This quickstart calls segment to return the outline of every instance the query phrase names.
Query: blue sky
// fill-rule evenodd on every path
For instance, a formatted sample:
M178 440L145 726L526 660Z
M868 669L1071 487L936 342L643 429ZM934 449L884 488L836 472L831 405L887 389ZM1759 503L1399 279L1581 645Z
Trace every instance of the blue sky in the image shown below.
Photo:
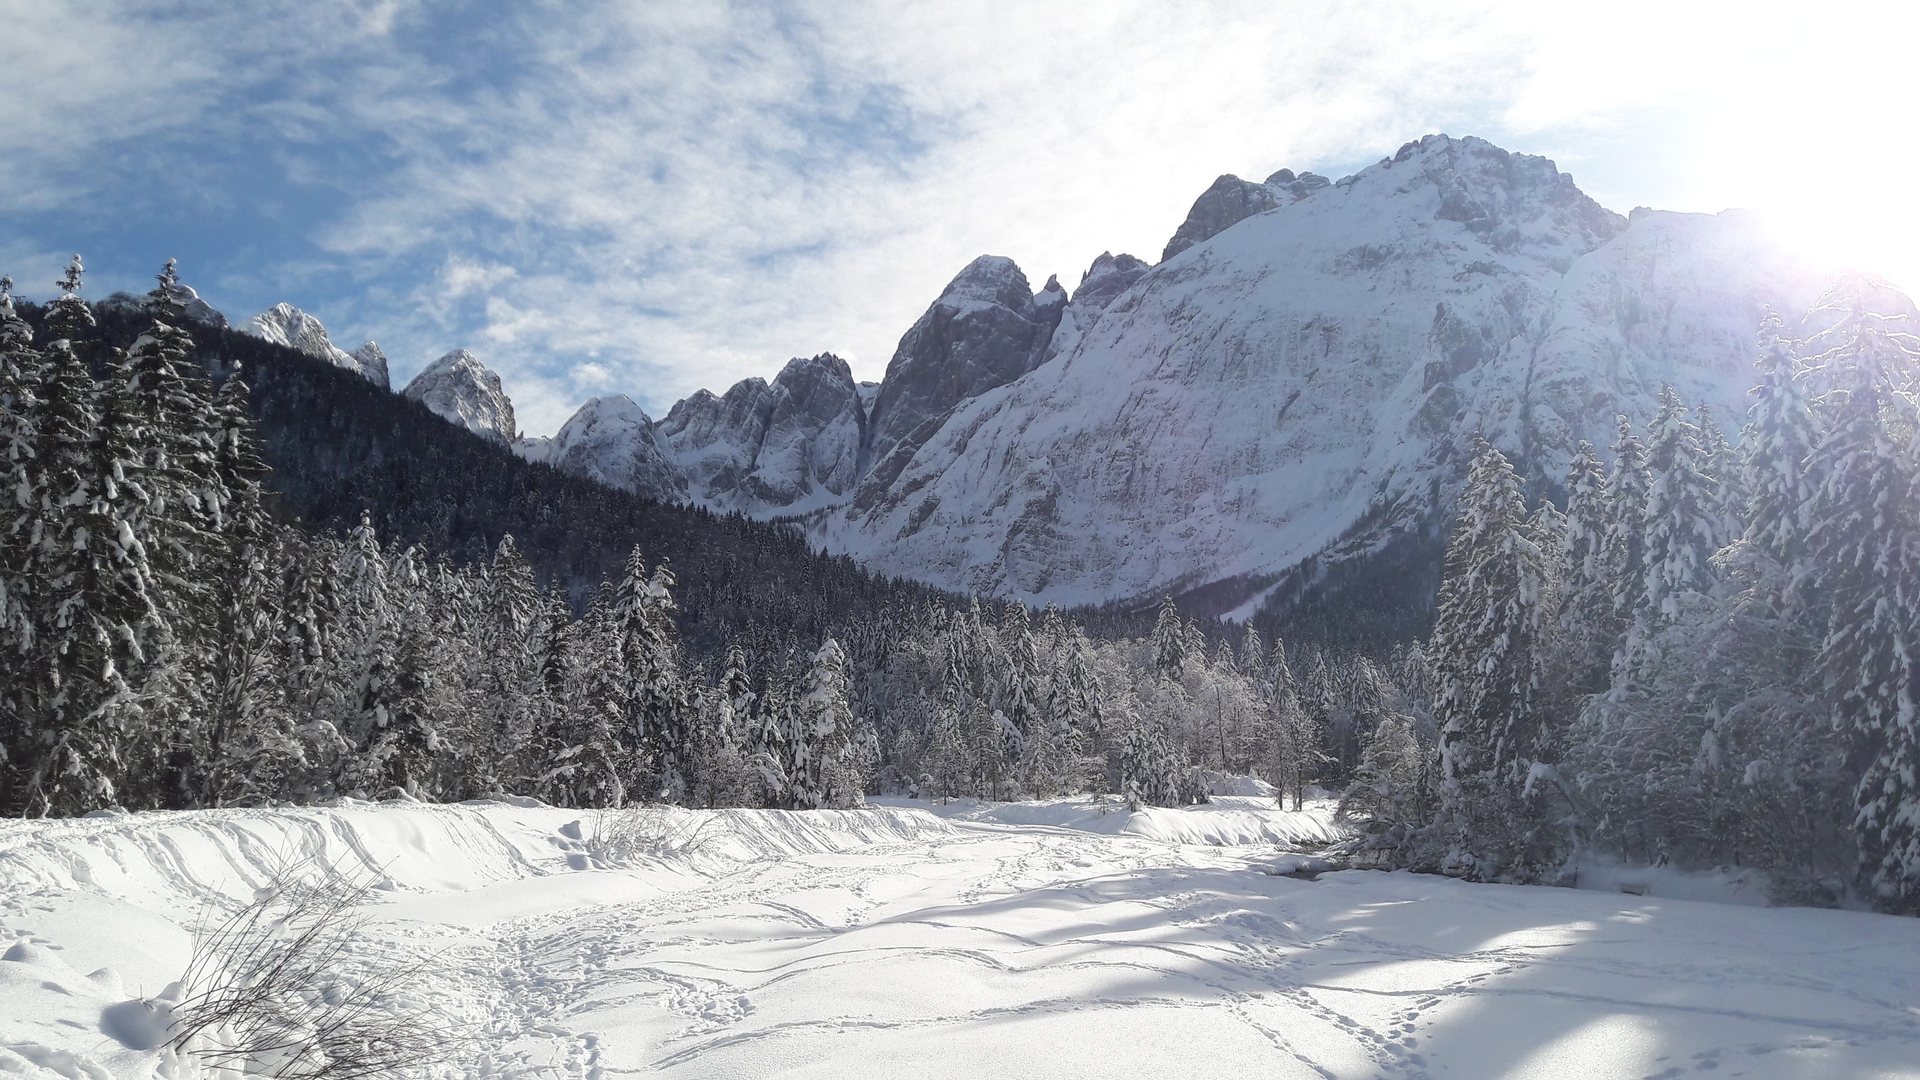
M86 254L92 295L141 286L168 256L214 305L238 320L284 299L320 316L343 348L379 339L400 383L444 350L466 346L501 372L529 433L551 432L587 396L624 391L657 415L693 389L774 373L788 356L838 351L862 378L879 378L899 336L958 268L981 252L1013 256L1036 286L1055 272L1070 286L1103 249L1155 258L1195 195L1223 171L1257 178L1283 166L1342 176L1431 131L1481 135L1509 148L1549 156L1613 209L1760 207L1820 257L1861 262L1910 287L1920 283L1908 142L1912 93L1904 73L1915 16L1890 26L1882 4L1608 4L1098 3L698 3L164 2L0 0L0 269L43 296L68 251Z

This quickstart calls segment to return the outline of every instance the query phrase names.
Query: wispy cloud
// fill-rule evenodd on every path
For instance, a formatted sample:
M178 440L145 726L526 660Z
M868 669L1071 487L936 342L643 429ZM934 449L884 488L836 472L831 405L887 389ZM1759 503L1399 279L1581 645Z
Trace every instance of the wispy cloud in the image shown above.
M1194 196L1219 172L1354 168L1429 130L1524 136L1515 149L1607 148L1651 162L1696 124L1716 22L1662 14L1672 33L1613 8L1578 18L1519 3L1334 5L1299 3L888 3L872 0L643 5L595 1L457 7L393 2L262 7L78 5L31 15L0 53L0 87L29 117L0 131L0 184L27 194L0 205L0 224L33 250L60 245L61 226L116 212L130 190L201 203L223 229L200 255L212 299L245 312L284 297L320 313L343 341L379 337L402 374L461 344L503 372L529 431L549 431L584 397L619 389L657 412L690 390L772 372L787 356L833 349L878 378L899 335L958 267L982 251L1014 256L1038 284L1055 271L1070 284L1101 249L1155 256ZM1582 179L1618 199L1702 198L1695 176L1635 188L1632 160L1575 162Z

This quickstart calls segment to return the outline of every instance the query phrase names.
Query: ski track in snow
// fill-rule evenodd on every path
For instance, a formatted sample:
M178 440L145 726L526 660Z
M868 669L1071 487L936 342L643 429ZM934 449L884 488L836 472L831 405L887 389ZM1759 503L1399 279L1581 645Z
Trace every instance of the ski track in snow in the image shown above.
M1848 913L1743 907L1356 871L1305 882L1259 874L1274 848L1197 845L1057 827L950 821L898 807L836 815L724 813L717 839L655 865L603 870L581 860L584 812L492 805L174 814L0 825L0 951L28 942L0 965L0 1076L164 1075L154 1054L119 1048L98 1024L100 1007L162 986L183 944L133 924L185 926L198 906L244 898L276 856L310 852L380 870L385 888L356 963L404 957L426 965L416 996L446 1011L463 1040L463 1058L438 1075L507 1078L830 1076L1212 1076L1248 1070L1284 1077L1685 1076L1920 1076L1920 921ZM103 913L125 917L131 928L90 938Z

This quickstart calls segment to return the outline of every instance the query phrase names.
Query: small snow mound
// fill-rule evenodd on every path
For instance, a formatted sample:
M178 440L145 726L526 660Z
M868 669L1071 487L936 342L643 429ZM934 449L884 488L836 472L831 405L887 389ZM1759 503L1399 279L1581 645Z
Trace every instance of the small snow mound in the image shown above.
M0 962L10 962L41 967L58 967L64 965L56 953L45 947L26 940L18 940L4 954L0 954Z
M101 1012L101 1031L131 1050L152 1050L167 1042L172 1025L172 1010L166 1003L148 999L133 999L109 1006Z
M1325 859L1313 856L1292 855L1280 858L1260 868L1262 873L1272 876L1292 877L1307 881L1313 881L1321 874L1337 869L1332 863Z

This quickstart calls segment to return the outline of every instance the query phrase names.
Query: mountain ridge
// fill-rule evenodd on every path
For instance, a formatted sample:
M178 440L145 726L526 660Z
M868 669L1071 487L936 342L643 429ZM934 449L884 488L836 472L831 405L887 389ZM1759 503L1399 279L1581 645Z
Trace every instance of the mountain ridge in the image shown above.
M1308 563L1373 558L1398 536L1431 530L1458 475L1462 440L1480 430L1515 456L1536 486L1552 486L1577 440L1609 443L1615 414L1644 415L1664 382L1732 421L1742 411L1753 332L1764 309L1805 310L1831 281L1772 242L1750 215L1638 211L1626 219L1594 202L1548 159L1509 152L1479 138L1432 135L1338 181L1282 169L1259 184L1224 175L1197 198L1158 263L1102 252L1070 295L1054 276L1036 291L1012 259L983 255L962 268L906 332L878 384L859 384L830 353L790 360L776 376L689 395L656 421L622 394L594 399L555 436L517 442L520 454L654 498L801 524L816 541L879 569L951 589L1071 604L1144 601L1164 592L1208 594L1210 603L1248 615Z

